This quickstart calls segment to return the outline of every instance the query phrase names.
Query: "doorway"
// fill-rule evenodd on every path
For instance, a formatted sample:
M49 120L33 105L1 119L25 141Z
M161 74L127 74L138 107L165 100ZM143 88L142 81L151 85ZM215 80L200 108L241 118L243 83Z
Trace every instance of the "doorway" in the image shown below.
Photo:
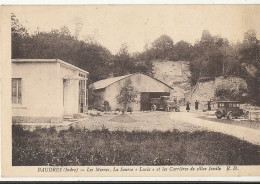
M170 96L170 93L168 92L141 92L141 109L139 110L144 111L152 110L151 109L150 98L160 98L162 96Z

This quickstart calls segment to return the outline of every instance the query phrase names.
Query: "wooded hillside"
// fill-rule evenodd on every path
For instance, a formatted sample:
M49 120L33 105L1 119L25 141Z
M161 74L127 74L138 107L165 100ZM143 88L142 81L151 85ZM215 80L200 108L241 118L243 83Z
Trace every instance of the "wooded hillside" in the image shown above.
M260 44L258 39L254 30L249 30L244 34L244 38L242 42L235 43L230 43L227 39L217 35L211 35L208 30L203 31L202 35L196 43L192 44L182 41L175 43L171 37L163 35L156 39L150 44L146 45L144 51L139 53L129 53L127 44L123 44L117 54L113 54L106 48L100 44L94 41L83 40L79 40L77 34L72 34L66 26L48 32L44 32L39 30L32 34L29 34L25 27L19 21L13 13L12 18L12 58L58 58L90 72L89 83L90 83L113 76L118 76L136 72L141 72L150 75L154 74L152 60L185 61L189 61L190 71L190 81L191 85L195 85L201 78L213 78L221 76L238 76L243 78L247 81L248 87L248 93L247 98L248 102L260 105L260 61L259 56Z

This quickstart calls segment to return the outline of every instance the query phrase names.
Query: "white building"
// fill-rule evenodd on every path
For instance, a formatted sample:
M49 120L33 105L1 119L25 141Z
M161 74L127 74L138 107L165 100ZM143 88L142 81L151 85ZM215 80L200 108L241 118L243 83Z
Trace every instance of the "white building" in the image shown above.
M12 110L13 122L26 123L34 122L38 123L49 122L62 122L64 115L72 115L82 113L87 110L87 88L86 90L88 72L63 61L58 59L12 59Z

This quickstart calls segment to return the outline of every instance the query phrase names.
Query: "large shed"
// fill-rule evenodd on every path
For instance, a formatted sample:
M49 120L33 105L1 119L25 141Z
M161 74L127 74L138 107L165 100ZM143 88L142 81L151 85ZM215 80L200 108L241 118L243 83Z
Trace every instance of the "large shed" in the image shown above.
M150 110L150 98L158 98L161 96L172 96L173 88L170 86L159 80L144 74L140 73L135 73L133 74L105 79L106 80L97 81L89 86L93 89L94 103L94 107L100 106L105 102L103 101L108 101L110 106L112 110L123 109L121 105L117 103L117 97L121 91L122 87L127 79L130 79L135 89L138 93L136 100L137 102L133 103L130 105L133 110Z

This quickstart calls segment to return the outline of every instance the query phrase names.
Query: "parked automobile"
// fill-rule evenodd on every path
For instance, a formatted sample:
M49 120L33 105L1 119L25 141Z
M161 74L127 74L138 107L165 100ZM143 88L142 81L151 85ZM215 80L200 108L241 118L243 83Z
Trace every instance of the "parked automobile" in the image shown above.
M171 100L170 96L162 96L159 98L152 98L150 99L151 109L153 111L160 109L162 109L168 112L172 110L176 110L174 111L178 112L180 111L180 107L177 102L177 100Z
M243 116L246 118L248 118L249 114L249 111L247 111L241 108L241 103L238 101L218 101L217 104L218 104L218 108L215 113L217 118L220 119L223 117L227 117L229 119L237 118Z

